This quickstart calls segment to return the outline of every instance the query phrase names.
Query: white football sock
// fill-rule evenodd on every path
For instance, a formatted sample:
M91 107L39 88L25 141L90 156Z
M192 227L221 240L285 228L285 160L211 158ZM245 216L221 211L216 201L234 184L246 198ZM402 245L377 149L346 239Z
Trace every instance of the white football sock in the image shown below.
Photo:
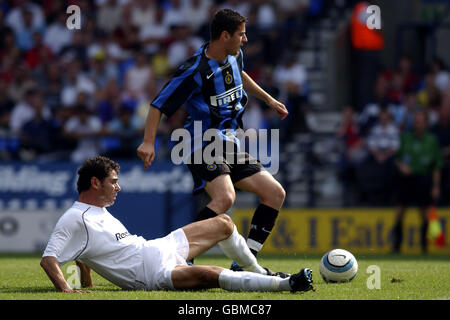
M289 278L284 279L279 277L258 274L256 273L244 271L242 272L236 272L226 269L224 269L219 275L219 284L220 288L230 291L270 291L274 292L283 291L287 291L291 290L291 286L289 284Z
M234 230L231 236L226 239L221 241L218 243L220 247L227 257L235 261L243 270L258 273L265 275L267 274L266 270L259 265L257 261L255 256L250 251L244 238L239 234L235 225L234 226Z

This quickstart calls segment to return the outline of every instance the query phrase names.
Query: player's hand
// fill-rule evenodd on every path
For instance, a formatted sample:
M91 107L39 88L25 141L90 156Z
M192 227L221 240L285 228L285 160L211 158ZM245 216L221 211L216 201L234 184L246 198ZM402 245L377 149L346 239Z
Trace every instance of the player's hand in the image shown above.
M138 147L137 152L138 157L144 162L144 169L147 169L149 165L150 166L154 159L155 155L155 151L154 146L152 143L146 142L142 142L142 144Z
M268 103L268 106L277 113L281 120L283 120L287 117L289 112L288 113L287 109L284 104L274 99Z

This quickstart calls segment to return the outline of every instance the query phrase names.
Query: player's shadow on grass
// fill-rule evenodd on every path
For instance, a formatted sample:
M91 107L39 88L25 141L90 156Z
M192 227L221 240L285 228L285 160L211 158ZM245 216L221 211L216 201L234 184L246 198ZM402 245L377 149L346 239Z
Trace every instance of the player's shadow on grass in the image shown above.
M61 291L57 291L54 287L9 287L7 288L0 288L0 294L28 293L32 294L39 293L57 293ZM96 285L92 288L81 288L81 290L86 291L122 291L120 288L109 285L105 285L99 284L100 285Z
M19 293L31 293L29 294L40 293L55 292L55 288L51 287L9 287L7 288L0 288L0 293L8 294Z

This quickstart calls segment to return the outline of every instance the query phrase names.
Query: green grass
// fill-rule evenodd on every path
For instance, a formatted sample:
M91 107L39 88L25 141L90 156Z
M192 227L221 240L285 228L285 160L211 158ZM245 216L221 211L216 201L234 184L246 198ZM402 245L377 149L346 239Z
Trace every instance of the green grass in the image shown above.
M316 291L301 294L261 292L254 293L240 292L229 292L219 289L214 289L195 292L184 291L180 292L154 291L147 292L141 291L123 291L93 272L94 287L89 294L68 294L57 292L39 265L40 257L36 255L14 255L0 255L0 300L58 300L62 299L67 300L98 300L214 300L327 300L344 299L369 300L450 299L450 257L363 256L357 257L359 266L358 276L351 282L340 284L327 284L321 279L318 268L320 257L316 256L307 256L277 257L263 256L259 258L260 264L275 270L295 273L302 267L309 267L313 270L314 282ZM369 290L366 283L369 275L366 271L369 265L377 265L381 271L381 288ZM231 261L221 256L202 256L195 260L196 264L205 264L229 267ZM67 264L61 268L66 275Z

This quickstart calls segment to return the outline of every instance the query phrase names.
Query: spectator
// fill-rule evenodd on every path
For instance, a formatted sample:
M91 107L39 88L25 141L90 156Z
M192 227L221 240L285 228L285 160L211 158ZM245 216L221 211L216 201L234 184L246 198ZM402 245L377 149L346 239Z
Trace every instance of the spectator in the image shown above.
M24 124L31 120L35 115L35 110L32 106L38 104L36 100L40 99L40 92L33 88L30 88L26 93L24 99L15 105L11 113L10 122L9 126L13 133L19 133L22 129ZM50 109L46 107L39 111L42 113L42 117L47 120L50 119L51 115Z
M26 64L29 68L34 69L41 67L43 67L44 64L47 65L54 61L55 56L52 52L50 48L43 43L42 33L36 32L33 35L33 46L30 50L26 52L25 59Z
M431 128L431 132L435 135L439 143L439 144L443 158L442 179L441 185L442 193L443 195L450 194L450 110L449 106L442 105L439 111L439 118L438 122ZM448 205L449 203L446 197L442 197L442 203Z
M365 178L369 181L365 181L364 186L369 187L370 190L363 190L369 194L372 199L376 198L378 203L381 202L385 204L389 204L393 189L393 185L395 172L394 158L399 146L399 131L391 119L391 115L386 107L380 110L378 123L372 128L368 136L367 145L369 153L369 157L367 163L362 170L365 170Z
M72 60L76 60L81 62L83 70L87 69L88 65L88 61L87 48L88 40L86 32L81 30L71 31L72 38L71 42L61 47L59 55L62 59L67 61Z
M249 10L248 20L246 24L246 33L247 39L253 39L245 45L245 50L244 65L247 70L248 74L252 76L252 78L257 79L260 77L258 73L262 72L261 71L261 66L263 62L265 54L263 51L264 44L261 38L264 36L260 31L258 26L257 15L257 8L253 5L250 11Z
M41 155L54 151L55 141L57 138L58 128L53 118L45 117L45 102L41 94L37 94L35 98L31 100L31 106L33 109L33 118L24 124L20 132L22 149L21 156L22 160L32 160Z
M27 11L31 13L31 27L37 29L42 28L45 23L43 13L41 7L31 1L27 0L15 0L15 6L10 10L6 16L5 23L8 26L13 29L15 34L18 34L23 31L26 27L25 16Z
M258 102L254 100L250 100L247 106L246 107L246 111L243 116L244 130L249 129L253 129L257 130L263 128L264 126L264 115Z
M195 34L199 30L202 25L209 22L210 17L209 12L212 4L212 0L192 0L185 3L184 12L183 14L186 18L186 22L190 27Z
M405 54L401 56L401 57L398 64L398 72L402 78L402 87L404 92L409 91L415 91L417 88L419 80L419 76L417 74L413 69L412 62L412 60L410 56L406 54Z
M4 61L5 58L9 57L11 61L15 62L15 59L19 57L20 53L20 49L17 46L13 30L7 27L3 29L1 34L2 38L0 40L1 45L0 46L0 61ZM4 74L1 78L5 78ZM4 69L4 66L2 66L2 69ZM4 70L2 70L3 74Z
M20 31L17 31L15 35L16 37L16 42L19 49L23 51L27 51L31 49L34 45L33 33L37 32L41 33L43 30L42 26L38 27L33 25L33 14L31 10L25 9L23 12L23 26Z
M28 89L36 87L37 83L33 78L30 68L24 63L19 65L15 65L12 81L8 85L8 94L13 100L18 101L22 100L25 94Z
M142 120L131 110L133 109L125 105L120 108L118 118L113 119L107 126L107 134L117 138L118 142L115 148L113 148L107 153L109 156L123 158L131 158L135 156L137 147L140 145L141 139L143 132L144 124Z
M121 22L122 14L122 7L118 2L118 0L106 0L100 7L98 11L97 18L97 24L98 28L108 34L112 32L117 28L118 28Z
M154 83L154 76L152 71L148 60L146 55L140 51L135 54L135 65L128 69L125 76L125 95L134 99L139 100L147 98L147 89L149 85Z
M78 95L82 92L87 93L90 97L95 93L96 89L95 83L90 79L88 75L81 71L81 62L77 60L70 60L67 65L67 70L65 76L63 80L64 84L61 94L61 102L64 107L73 107L76 103Z
M138 37L139 33L139 28L132 24L131 19L131 14L130 7L126 6L123 7L121 21L120 25L114 29L113 33L113 37L114 41L120 45L121 49L125 51L130 54L132 51L141 50L141 44Z
M263 30L267 30L271 29L275 27L277 23L276 13L274 7L274 6L270 0L262 0L264 1L259 1L257 7L257 26Z
M396 161L399 172L399 182L397 187L398 193L398 203L393 231L393 252L399 254L403 237L403 217L408 206L415 205L419 206L422 221L421 232L421 246L423 254L427 252L427 242L426 235L428 223L428 209L432 204L437 202L440 194L440 187L441 169L443 164L442 157L438 141L434 135L428 131L428 122L426 110L419 110L414 113L414 123L413 132L406 132L401 135L400 147L396 157Z
M170 28L163 23L164 10L161 6L157 6L155 14L155 18L153 23L148 23L143 26L140 30L139 35L139 39L144 46L145 53L150 54L158 54L163 48L166 42L170 35Z
M417 102L422 106L428 109L428 110L433 109L437 106L439 106L441 102L442 97L441 92L435 83L435 75L430 73L425 75L424 84L422 88L420 88L417 94Z
M344 205L349 205L353 194L355 193L356 183L356 170L363 162L367 156L367 151L365 147L365 139L360 135L356 120L354 111L351 106L345 106L342 111L341 120L337 132L337 137L342 143L343 149L343 153L340 160L340 177L343 183L343 193Z
M396 105L390 108L391 113L393 116L394 122L401 132L406 131L411 131L413 128L414 119L414 115L415 111L422 108L417 102L417 98L415 92L407 92L404 97L402 105Z
M178 25L172 28L172 36L173 34L174 41L169 45L167 54L170 66L173 70L177 67L190 56L194 54L197 49L203 44L203 40L197 37L192 34L192 30L186 25Z
M153 25L155 22L155 17L156 9L155 0L136 0L131 3L131 13L130 11L131 19L131 23L135 26L140 30L148 24Z
M295 54L291 53L285 57L282 63L276 66L274 72L274 80L281 90L281 95L287 103L286 106L292 115L289 124L289 132L306 131L306 122L305 118L306 114L305 106L307 99L307 72L304 66L297 62Z
M358 118L358 124L360 128L360 132L362 136L367 136L373 126L376 122L378 118L379 112L382 107L387 105L387 93L389 89L389 82L388 78L381 74L379 74L374 88L374 99L365 105Z
M92 52L92 54L89 58L89 69L88 76L93 82L97 88L103 88L111 81L118 82L118 71L115 64L111 62L108 58L107 54L104 50L99 48L96 52Z
M75 114L68 120L63 129L65 136L77 142L77 146L71 155L71 160L75 162L81 162L90 157L101 154L100 140L99 139L103 134L102 125L100 119L96 116L91 114L88 108L83 105L75 106Z
M51 48L54 54L59 55L61 49L66 46L70 45L72 41L72 36L73 32L67 28L66 23L67 17L65 11L58 14L58 19L47 28L45 34L44 38L44 42L47 46Z
M225 0L221 5L219 8L220 9L226 8L234 10L238 12L242 15L246 17L248 14L250 9L250 5L249 2L245 1L235 0Z
M433 74L435 83L434 83L437 88L442 92L444 92L447 88L447 87L450 82L450 74L446 69L443 61L439 58L434 58L431 64L431 73Z
M171 0L169 6L165 8L163 20L163 24L168 28L171 28L175 26L186 25L186 18L184 14L184 8L181 0Z
M102 123L105 124L111 121L115 118L117 114L121 104L120 97L121 92L120 89L115 81L110 80L98 93L96 100L96 110L99 117Z
M390 84L389 89L386 95L388 102L392 104L396 104L396 105L400 104L403 99L404 91L404 80L402 74L398 72L395 72L390 80Z
M376 29L369 29L366 22L370 14L367 11L367 7L372 3L369 1L360 1L355 6L352 13L351 22L351 41L354 57L352 60L353 72L352 81L353 79L353 90L356 94L355 99L356 110L360 110L371 100L372 92L380 66L380 53L384 46L384 38L380 31Z
M373 127L371 131L367 140L367 144L369 152L370 152L371 160L379 164L383 164L392 161L394 156L399 148L399 132L396 126L392 123L390 114L386 108L385 108L380 111L379 116L379 123Z
M61 67L59 63L50 63L46 65L44 76L41 78L40 89L43 92L45 103L52 110L61 108L61 92L63 87L62 80Z

